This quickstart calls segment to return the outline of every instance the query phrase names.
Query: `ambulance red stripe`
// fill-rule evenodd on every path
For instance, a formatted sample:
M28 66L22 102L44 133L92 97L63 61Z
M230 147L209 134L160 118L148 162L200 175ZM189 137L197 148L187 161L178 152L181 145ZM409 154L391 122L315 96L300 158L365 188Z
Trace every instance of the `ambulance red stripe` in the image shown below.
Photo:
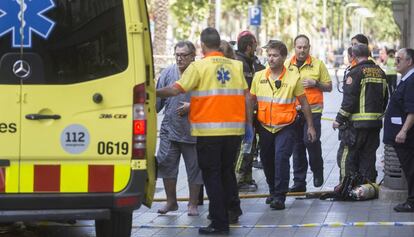
M114 166L112 165L89 165L88 180L88 192L113 192L114 186Z
M60 165L35 165L34 168L34 192L60 192Z

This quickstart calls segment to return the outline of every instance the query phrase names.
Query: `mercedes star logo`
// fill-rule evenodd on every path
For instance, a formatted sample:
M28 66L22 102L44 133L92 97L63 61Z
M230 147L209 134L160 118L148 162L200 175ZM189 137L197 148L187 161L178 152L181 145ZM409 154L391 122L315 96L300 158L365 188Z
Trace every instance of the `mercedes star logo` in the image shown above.
M28 77L31 73L31 68L28 62L23 60L19 60L15 62L13 66L13 73L18 77L23 79Z

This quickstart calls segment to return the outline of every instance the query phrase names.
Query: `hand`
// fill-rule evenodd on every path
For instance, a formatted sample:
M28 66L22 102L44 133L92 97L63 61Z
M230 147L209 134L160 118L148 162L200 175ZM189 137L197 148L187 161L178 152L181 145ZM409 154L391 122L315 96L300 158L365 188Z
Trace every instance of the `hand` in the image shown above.
M308 127L307 132L308 141L312 142L312 143L316 141L316 132L314 127Z
M336 121L334 121L332 125L332 127L334 130L338 128L339 128L340 124Z
M397 135L396 134L395 142L398 143L405 143L406 138L407 136L406 132L402 131L401 129Z
M252 143L253 141L253 139L254 133L252 124L246 123L245 128L245 134L243 140L244 143Z
M183 116L187 114L189 111L190 107L190 103L186 102L179 102L181 103L181 107L180 105L176 110L176 111L179 116Z
M302 82L304 88L306 88L315 87L316 85L316 80L305 78Z

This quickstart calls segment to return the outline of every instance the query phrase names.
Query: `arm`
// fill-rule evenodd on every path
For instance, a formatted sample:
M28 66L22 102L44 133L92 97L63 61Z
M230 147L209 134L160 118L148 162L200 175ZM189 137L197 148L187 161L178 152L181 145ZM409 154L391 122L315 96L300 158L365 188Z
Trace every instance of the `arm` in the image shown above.
M360 81L353 73L349 73L344 85L343 100L342 99L341 107L337 115L335 120L340 124L341 124L349 120L350 117L355 110L356 105L358 104L360 91L359 83Z
M157 81L156 89L159 89L164 87L167 86L166 83L166 71L168 71L168 69L164 69L161 74L158 80ZM166 99L163 99L159 97L157 97L156 100L156 110L158 114L162 109L163 109L165 105Z
M245 99L246 117L246 123L248 124L252 124L253 118L253 104L255 104L255 101L254 103L256 97L251 95L249 91L247 90L246 89L245 95Z
M319 89L324 92L331 92L332 90L332 82L330 81L331 82L322 83L316 80L307 78L304 78L303 80L303 84L304 88L310 88L314 87Z
M405 122L404 122L403 126L399 132L396 136L395 141L397 143L404 143L405 141L407 136L407 132L411 129L414 123L414 113L409 113L407 117Z
M312 114L311 109L305 95L304 94L297 97L301 105L301 109L305 117L307 123L308 129L307 133L309 142L310 141L313 142L316 140L316 132L313 123Z
M253 102L252 99L256 97L254 96L252 96L247 89L245 92L245 105L246 119L245 130L245 134L243 138L243 143L245 143L252 144L252 143L254 139L254 131L252 122L253 120L253 110L252 106Z
M156 90L156 96L162 98L170 97L172 96L176 96L183 92L176 86L175 85L168 87L164 87Z
M319 72L319 76L318 80L308 78L304 78L303 83L303 85L306 89L307 88L315 87L319 89L323 92L331 92L332 90L332 82L328 71L325 65L321 62L320 65Z

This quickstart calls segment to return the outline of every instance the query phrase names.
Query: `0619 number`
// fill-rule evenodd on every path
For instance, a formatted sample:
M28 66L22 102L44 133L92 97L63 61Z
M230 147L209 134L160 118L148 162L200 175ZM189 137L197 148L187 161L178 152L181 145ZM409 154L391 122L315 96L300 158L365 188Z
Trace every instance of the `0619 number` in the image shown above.
M99 155L113 155L113 154L117 155L121 154L123 155L127 155L129 151L129 146L128 142L112 142L110 141L106 142L100 141L102 142L98 142L97 151Z

